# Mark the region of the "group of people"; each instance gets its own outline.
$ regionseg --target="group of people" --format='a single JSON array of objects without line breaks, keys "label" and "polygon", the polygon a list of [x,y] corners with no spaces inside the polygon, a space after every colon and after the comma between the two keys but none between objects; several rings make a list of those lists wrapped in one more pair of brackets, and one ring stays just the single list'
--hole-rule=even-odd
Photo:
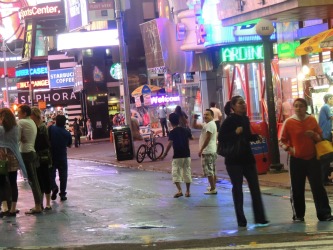
[{"label": "group of people", "polygon": [[74,121],[71,126],[72,126],[73,130],[74,138],[74,144],[76,148],[80,146],[81,144],[81,136],[84,134],[86,129],[86,140],[93,140],[93,129],[92,124],[90,118],[88,118],[84,128],[84,122],[83,118],[78,119],[75,116]]},{"label": "group of people", "polygon": [[[0,175],[0,190],[1,210],[0,217],[15,217],[19,211],[16,208],[18,197],[17,174],[18,170],[20,169],[24,178],[27,179],[31,187],[34,200],[34,206],[24,213],[29,215],[38,214],[52,209],[50,200],[56,200],[58,192],[61,201],[67,200],[66,194],[68,169],[67,158],[67,147],[71,147],[72,141],[71,134],[65,128],[67,118],[63,115],[57,115],[55,119],[55,125],[47,126],[42,119],[42,112],[38,108],[25,105],[20,105],[17,110],[18,122],[13,112],[7,108],[0,109],[0,159],[7,161],[7,174]],[[56,171],[58,171],[60,184],[60,194],[58,185],[56,183]],[[43,201],[45,196],[45,207]]]},{"label": "group of people", "polygon": [[[227,117],[222,123],[214,121],[214,113],[212,108],[204,110],[204,123],[200,124],[197,123],[198,116],[193,117],[193,128],[201,129],[198,154],[201,159],[203,171],[209,182],[205,195],[217,195],[216,182],[216,171],[217,145],[239,145],[232,147],[233,153],[225,156],[225,163],[232,185],[232,194],[238,227],[247,227],[247,220],[243,208],[244,199],[242,185],[245,176],[251,194],[255,225],[261,227],[268,226],[269,222],[266,216],[258,179],[255,157],[252,152],[250,142],[260,140],[262,136],[252,133],[245,100],[240,96],[234,96],[225,104],[224,111]],[[315,144],[325,138],[319,125],[315,118],[307,113],[307,103],[305,99],[297,98],[293,104],[295,113],[284,122],[279,140],[280,146],[290,154],[290,164],[289,168],[291,183],[291,202],[293,214],[292,218],[294,222],[303,222],[305,214],[305,182],[308,177],[319,221],[333,221],[329,202],[322,178],[320,163],[316,158]],[[183,196],[181,181],[186,183],[185,197],[190,197],[191,171],[191,163],[189,143],[190,136],[186,129],[182,128],[179,117],[173,113],[169,115],[169,120],[173,128],[169,133],[169,142],[164,153],[161,158],[165,158],[173,146],[172,179],[178,191],[173,197],[178,198]],[[333,102],[333,95],[329,99]],[[330,115],[329,120],[333,119]]]}]

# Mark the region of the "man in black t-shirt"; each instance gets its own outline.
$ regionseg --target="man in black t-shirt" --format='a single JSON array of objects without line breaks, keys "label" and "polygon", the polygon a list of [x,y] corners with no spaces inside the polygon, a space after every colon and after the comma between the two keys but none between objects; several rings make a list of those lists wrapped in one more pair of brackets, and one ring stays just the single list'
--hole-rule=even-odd
[{"label": "man in black t-shirt", "polygon": [[169,133],[169,142],[166,148],[165,152],[160,159],[164,159],[168,153],[172,145],[174,153],[172,163],[172,178],[178,190],[178,192],[174,195],[174,199],[183,196],[182,189],[180,183],[184,181],[186,184],[186,190],[185,197],[190,197],[190,185],[192,181],[191,174],[191,160],[190,155],[189,140],[192,136],[190,130],[184,128],[179,126],[179,118],[177,114],[171,113],[169,116],[169,120],[173,128]]}]

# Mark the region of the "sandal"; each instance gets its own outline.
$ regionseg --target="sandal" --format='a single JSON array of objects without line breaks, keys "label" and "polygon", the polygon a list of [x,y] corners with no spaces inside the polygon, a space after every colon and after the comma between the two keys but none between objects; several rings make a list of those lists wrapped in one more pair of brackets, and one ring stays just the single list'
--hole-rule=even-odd
[{"label": "sandal", "polygon": [[188,192],[186,192],[185,195],[185,197],[190,197],[192,195]]},{"label": "sandal", "polygon": [[30,215],[41,214],[42,212],[43,211],[38,211],[33,208],[31,209],[30,210],[25,212],[26,215]]},{"label": "sandal", "polygon": [[179,192],[175,194],[174,197],[174,198],[178,198],[184,195],[183,194],[182,192],[181,192]]},{"label": "sandal", "polygon": [[44,211],[48,211],[52,210],[52,207],[50,205],[49,207],[45,207],[44,210]]}]

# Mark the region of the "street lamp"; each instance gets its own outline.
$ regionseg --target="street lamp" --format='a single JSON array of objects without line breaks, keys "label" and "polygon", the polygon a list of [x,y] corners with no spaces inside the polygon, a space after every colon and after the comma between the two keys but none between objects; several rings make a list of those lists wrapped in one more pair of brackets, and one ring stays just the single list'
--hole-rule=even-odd
[{"label": "street lamp", "polygon": [[268,113],[269,131],[269,146],[272,161],[270,169],[279,171],[283,169],[283,164],[280,163],[280,155],[278,143],[277,132],[277,128],[275,108],[274,95],[272,77],[271,62],[272,56],[271,52],[272,46],[270,41],[270,37],[274,31],[274,27],[271,21],[265,19],[261,19],[256,26],[256,31],[258,35],[262,38],[264,51],[264,61],[265,77],[266,93]]}]

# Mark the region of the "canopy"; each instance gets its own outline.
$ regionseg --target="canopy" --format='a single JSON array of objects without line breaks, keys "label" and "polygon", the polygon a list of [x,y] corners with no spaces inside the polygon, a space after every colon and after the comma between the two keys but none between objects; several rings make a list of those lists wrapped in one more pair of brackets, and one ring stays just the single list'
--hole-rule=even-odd
[{"label": "canopy", "polygon": [[152,92],[155,92],[161,89],[160,87],[154,85],[150,85],[146,84],[144,85],[142,85],[135,89],[132,93],[133,97],[135,95],[140,95]]},{"label": "canopy", "polygon": [[320,43],[320,47],[324,49],[333,49],[333,36],[329,37],[325,39]]},{"label": "canopy", "polygon": [[295,53],[295,54],[299,56],[304,55],[311,53],[318,53],[323,51],[323,49],[319,46],[321,42],[328,38],[333,36],[333,29],[329,29],[329,30],[322,32],[310,38],[296,48]]}]

